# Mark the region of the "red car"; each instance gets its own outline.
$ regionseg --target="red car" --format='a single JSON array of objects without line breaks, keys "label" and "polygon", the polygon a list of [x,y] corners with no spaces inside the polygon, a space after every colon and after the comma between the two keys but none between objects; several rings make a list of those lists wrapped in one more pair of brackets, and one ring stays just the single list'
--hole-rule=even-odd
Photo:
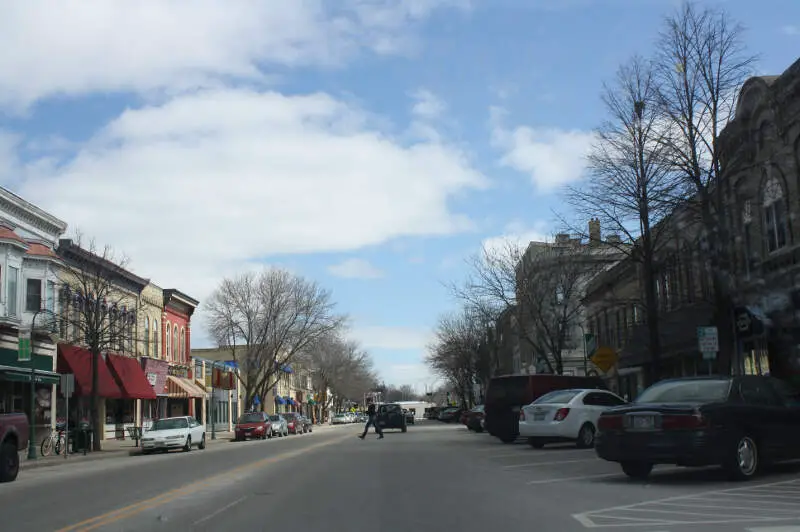
[{"label": "red car", "polygon": [[249,439],[266,439],[272,437],[272,431],[268,415],[262,412],[253,412],[242,415],[237,422],[234,430],[235,434],[235,441],[241,441]]},{"label": "red car", "polygon": [[299,413],[293,412],[289,412],[282,414],[286,420],[289,433],[294,434],[301,434],[306,432],[305,428]]}]

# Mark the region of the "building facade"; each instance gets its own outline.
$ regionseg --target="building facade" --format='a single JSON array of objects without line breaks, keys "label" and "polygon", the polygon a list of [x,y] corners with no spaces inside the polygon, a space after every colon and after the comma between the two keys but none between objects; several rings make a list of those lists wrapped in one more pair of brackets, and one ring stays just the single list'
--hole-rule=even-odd
[{"label": "building facade", "polygon": [[[57,327],[58,302],[56,297],[60,261],[54,250],[59,237],[66,231],[67,224],[0,186],[0,412],[27,412],[31,421],[37,428],[37,439],[45,438],[55,421],[58,376],[56,372],[56,342],[54,337]],[[31,400],[31,380],[35,383],[35,401]]]},{"label": "building facade", "polygon": [[167,387],[168,393],[167,416],[190,415],[200,419],[207,394],[206,389],[197,384],[191,362],[191,318],[199,302],[176,289],[163,289],[163,300],[161,348],[168,366]]}]

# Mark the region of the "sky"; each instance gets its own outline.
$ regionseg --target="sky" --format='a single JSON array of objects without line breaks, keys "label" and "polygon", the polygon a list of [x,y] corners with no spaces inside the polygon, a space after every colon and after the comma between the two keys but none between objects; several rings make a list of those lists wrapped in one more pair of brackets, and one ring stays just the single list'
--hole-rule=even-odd
[{"label": "sky", "polygon": [[[602,85],[630,55],[650,55],[662,19],[679,5],[675,0],[219,0],[68,1],[20,0],[3,4],[0,26],[0,183],[67,222],[71,229],[130,258],[130,269],[165,288],[176,288],[202,301],[193,326],[193,347],[211,346],[203,330],[202,302],[224,277],[270,265],[289,269],[330,289],[339,310],[351,316],[349,335],[369,350],[385,383],[413,385],[420,391],[436,382],[423,363],[437,318],[457,305],[446,285],[465,276],[466,258],[501,238],[540,240],[557,230],[554,211],[563,212],[560,186],[580,180],[593,130],[605,116],[599,96]],[[729,0],[718,3],[746,27],[745,44],[759,58],[758,73],[779,74],[798,58],[800,47],[800,3],[795,0]]]}]

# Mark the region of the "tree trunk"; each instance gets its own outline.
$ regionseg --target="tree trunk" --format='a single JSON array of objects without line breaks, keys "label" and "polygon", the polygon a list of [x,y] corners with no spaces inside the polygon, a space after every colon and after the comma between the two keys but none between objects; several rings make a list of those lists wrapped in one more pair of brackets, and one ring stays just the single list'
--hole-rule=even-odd
[{"label": "tree trunk", "polygon": [[104,432],[104,424],[100,412],[99,383],[99,365],[101,362],[101,356],[98,350],[94,350],[95,352],[91,353],[92,359],[92,391],[90,399],[91,423],[93,432],[92,441],[92,451],[102,451],[101,440],[101,436]]}]

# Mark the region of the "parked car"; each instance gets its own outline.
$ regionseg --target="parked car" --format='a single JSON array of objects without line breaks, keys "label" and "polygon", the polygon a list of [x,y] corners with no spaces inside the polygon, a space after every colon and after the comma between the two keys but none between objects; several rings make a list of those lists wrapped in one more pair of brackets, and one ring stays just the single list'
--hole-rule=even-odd
[{"label": "parked car", "polygon": [[269,416],[272,432],[280,437],[287,436],[289,434],[287,422],[283,415],[277,414],[273,414]]},{"label": "parked car", "polygon": [[406,409],[403,409],[403,412],[406,418],[406,423],[408,424],[412,424],[412,426],[415,422],[415,413],[410,410]]},{"label": "parked car", "polygon": [[5,414],[0,414],[0,482],[12,482],[17,478],[19,470],[19,452],[27,448],[29,440],[28,437],[29,425],[27,415],[23,413],[7,413]]},{"label": "parked car", "polygon": [[288,432],[295,435],[304,433],[302,420],[300,414],[295,412],[289,412],[282,414],[286,420]]},{"label": "parked car", "polygon": [[303,432],[306,433],[305,432],[309,433],[313,432],[313,424],[311,420],[307,417],[303,415],[300,416],[300,417],[303,428]]},{"label": "parked car", "polygon": [[757,476],[766,461],[775,462],[800,458],[800,393],[784,382],[771,377],[747,375],[734,377],[704,377],[672,379],[659,382],[646,389],[633,403],[603,412],[599,419],[595,447],[599,458],[619,463],[627,476],[638,479],[646,479],[655,464],[670,464],[689,467],[717,465],[722,467],[733,480],[747,480]]},{"label": "parked car", "polygon": [[193,446],[197,446],[201,450],[205,448],[206,444],[205,426],[201,424],[191,416],[182,416],[178,417],[165,418],[155,421],[143,435],[141,442],[143,454],[149,454],[155,451],[161,451],[166,452],[172,449],[181,449],[186,452],[190,451]]},{"label": "parked car", "polygon": [[484,430],[483,424],[484,416],[484,405],[478,405],[465,413],[464,420],[464,425],[470,430],[480,433]]},{"label": "parked car", "polygon": [[520,410],[519,435],[525,437],[530,445],[535,448],[540,448],[549,443],[575,441],[578,448],[590,448],[594,446],[598,420],[602,412],[609,408],[624,405],[626,401],[610,391],[591,389],[571,389],[549,392]]},{"label": "parked car", "polygon": [[450,407],[444,409],[439,413],[438,420],[448,423],[454,422],[460,420],[461,416],[464,411],[461,407]]},{"label": "parked car", "polygon": [[382,404],[378,407],[376,415],[376,423],[383,429],[399,429],[403,432],[407,432],[407,426],[406,417],[402,410],[402,408],[399,404],[390,403],[386,404]]},{"label": "parked car", "polygon": [[346,424],[350,422],[348,417],[346,414],[340,413],[334,415],[331,420],[331,423],[335,425],[342,424]]},{"label": "parked car", "polygon": [[235,438],[236,441],[241,441],[249,438],[262,439],[273,438],[272,427],[268,415],[263,412],[252,412],[241,415],[234,428]]},{"label": "parked car", "polygon": [[552,391],[574,388],[584,388],[607,389],[603,380],[597,377],[585,377],[544,374],[534,375],[512,375],[492,378],[487,389],[485,404],[485,427],[490,434],[497,437],[504,443],[513,443],[519,435],[519,413],[522,407],[531,403],[543,395]]}]

